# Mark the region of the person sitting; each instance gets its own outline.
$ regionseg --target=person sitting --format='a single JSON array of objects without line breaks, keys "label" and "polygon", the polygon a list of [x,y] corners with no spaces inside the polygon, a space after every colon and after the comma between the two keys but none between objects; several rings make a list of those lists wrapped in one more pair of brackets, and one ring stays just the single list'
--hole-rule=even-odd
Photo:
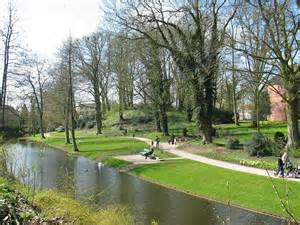
[{"label": "person sitting", "polygon": [[152,147],[151,146],[150,151],[144,153],[145,159],[146,159],[151,156],[154,152],[154,148]]}]

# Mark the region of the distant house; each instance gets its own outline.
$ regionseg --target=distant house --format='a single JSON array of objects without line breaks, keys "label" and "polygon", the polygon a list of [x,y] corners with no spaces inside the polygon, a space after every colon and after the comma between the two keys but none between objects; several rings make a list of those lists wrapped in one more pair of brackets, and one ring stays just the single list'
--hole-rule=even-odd
[{"label": "distant house", "polygon": [[240,106],[238,110],[239,118],[241,120],[251,120],[252,118],[252,109],[253,107],[251,105],[248,104]]},{"label": "distant house", "polygon": [[76,111],[79,116],[91,116],[95,115],[95,103],[78,103],[76,107]]},{"label": "distant house", "polygon": [[[285,122],[286,120],[285,102],[284,101],[281,96],[282,95],[283,95],[285,91],[282,85],[278,82],[277,81],[275,85],[274,83],[271,87],[270,84],[267,88],[270,101],[270,105],[271,109],[270,110],[271,114],[269,115],[267,119],[270,121]],[[300,97],[299,95],[298,114],[298,118],[300,118]]]}]

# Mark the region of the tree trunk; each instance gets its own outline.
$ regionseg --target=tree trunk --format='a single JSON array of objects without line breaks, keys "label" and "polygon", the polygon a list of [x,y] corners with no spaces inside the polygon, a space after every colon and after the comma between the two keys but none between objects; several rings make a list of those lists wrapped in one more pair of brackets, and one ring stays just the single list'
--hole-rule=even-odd
[{"label": "tree trunk", "polygon": [[68,52],[68,59],[69,85],[69,97],[71,118],[71,131],[73,150],[75,151],[79,151],[78,147],[77,146],[75,132],[75,126],[74,107],[74,95],[73,90],[72,71],[72,50],[73,46],[72,45],[72,41],[70,40]]},{"label": "tree trunk", "polygon": [[288,139],[287,146],[290,147],[298,147],[300,146],[300,142],[298,126],[298,103],[297,98],[291,98],[289,99],[294,99],[287,102],[286,103],[286,113],[287,117],[288,133]]},{"label": "tree trunk", "polygon": [[191,105],[189,103],[186,108],[187,121],[190,122],[192,121],[193,114],[193,110]]},{"label": "tree trunk", "polygon": [[162,132],[161,125],[161,124],[158,108],[156,104],[155,109],[155,115],[156,129],[157,132]]},{"label": "tree trunk", "polygon": [[237,107],[236,91],[236,84],[234,72],[233,73],[232,78],[233,82],[232,80],[233,90],[233,107],[234,117],[235,125],[237,126],[241,125],[239,123],[239,117]]},{"label": "tree trunk", "polygon": [[4,129],[6,125],[5,124],[5,110],[7,85],[7,80],[8,70],[10,58],[10,54],[11,40],[13,32],[12,15],[12,9],[10,6],[9,11],[9,22],[7,27],[7,31],[5,34],[5,38],[4,55],[3,74],[2,82],[2,86],[0,102],[0,106],[2,107],[1,124],[2,128]]},{"label": "tree trunk", "polygon": [[40,130],[41,138],[45,139],[44,131],[43,120],[43,112],[39,111],[39,116],[40,126]]},{"label": "tree trunk", "polygon": [[203,144],[207,144],[212,143],[212,126],[209,122],[205,124],[203,124],[202,129],[202,133],[203,137],[202,138]]},{"label": "tree trunk", "polygon": [[167,115],[166,106],[165,104],[162,104],[160,107],[161,120],[162,126],[163,135],[165,136],[169,136],[168,127],[168,119]]},{"label": "tree trunk", "polygon": [[70,114],[69,110],[70,106],[69,97],[67,100],[67,103],[65,107],[64,106],[65,118],[65,144],[71,144],[70,140],[69,129],[69,120]]},{"label": "tree trunk", "polygon": [[94,81],[94,97],[95,101],[96,117],[97,133],[97,134],[101,134],[102,132],[102,117],[101,106],[100,97],[99,88],[96,81],[95,83]]},{"label": "tree trunk", "polygon": [[[236,93],[237,83],[236,85],[235,68],[235,60],[234,49],[233,47],[232,50],[232,95],[233,107],[234,117],[235,125],[238,126],[239,126],[239,121],[237,109],[237,104]],[[233,46],[234,48],[234,43],[233,42]]]},{"label": "tree trunk", "polygon": [[107,108],[106,105],[107,107],[106,100],[104,94],[101,94],[101,101],[102,115],[105,115],[107,110]]},{"label": "tree trunk", "polygon": [[257,91],[256,98],[256,122],[257,132],[260,132],[260,112],[259,114],[260,108],[260,95],[259,91]]},{"label": "tree trunk", "polygon": [[65,121],[65,144],[71,144],[70,140],[69,129],[69,115],[67,115]]}]

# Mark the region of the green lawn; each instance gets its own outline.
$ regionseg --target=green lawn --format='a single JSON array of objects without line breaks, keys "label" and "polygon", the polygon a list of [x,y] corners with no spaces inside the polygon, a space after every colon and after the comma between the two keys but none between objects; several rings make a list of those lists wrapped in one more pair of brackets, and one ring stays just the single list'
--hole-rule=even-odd
[{"label": "green lawn", "polygon": [[[177,160],[159,164],[143,165],[130,171],[132,174],[140,176],[148,180],[156,182],[171,187],[197,195],[206,197],[210,199],[226,202],[230,201],[234,205],[243,207],[281,216],[286,216],[281,207],[279,200],[276,196],[272,188],[272,184],[268,178],[234,171],[211,166],[200,163],[187,160]],[[300,217],[300,183],[292,182],[288,182],[289,196],[289,204],[295,216],[299,219]],[[284,196],[286,185],[284,181],[275,179],[274,181],[278,189],[281,196],[286,200]]]},{"label": "green lawn", "polygon": [[[100,160],[105,157],[126,154],[132,154],[141,152],[147,145],[143,142],[129,137],[111,136],[106,136],[100,135],[98,136],[91,132],[84,132],[76,132],[78,148],[79,148],[79,154],[80,154],[93,160]],[[67,151],[72,152],[72,144],[66,145],[64,142],[64,133],[51,132],[49,137],[43,140],[38,136],[28,138],[31,140],[41,142],[54,147],[60,148]]]},{"label": "green lawn", "polygon": [[[238,139],[242,144],[250,140],[253,133],[257,132],[256,128],[252,128],[250,122],[242,121],[239,126],[235,126],[235,124],[223,124],[217,125],[215,126],[220,134],[222,134],[218,137],[214,138],[214,143],[221,145],[225,145],[228,139],[228,137],[232,136]],[[270,138],[274,137],[275,132],[279,131],[285,133],[283,134],[287,135],[287,125],[286,123],[278,122],[274,122],[262,121],[261,123],[261,127],[260,132],[266,136]],[[300,120],[299,122],[299,130],[300,128]]]}]

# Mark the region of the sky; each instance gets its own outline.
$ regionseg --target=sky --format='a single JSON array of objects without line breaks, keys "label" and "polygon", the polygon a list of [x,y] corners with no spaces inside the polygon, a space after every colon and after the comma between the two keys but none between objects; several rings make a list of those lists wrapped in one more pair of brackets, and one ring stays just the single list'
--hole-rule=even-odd
[{"label": "sky", "polygon": [[[57,50],[68,37],[70,34],[75,38],[79,38],[92,32],[96,31],[97,27],[99,27],[103,17],[103,10],[101,10],[104,0],[11,0],[17,8],[17,15],[18,19],[17,26],[17,30],[20,34],[19,41],[22,47],[25,47],[33,52],[46,59],[50,62],[55,60],[55,55]],[[20,94],[18,89],[8,82],[8,104],[15,106],[22,104],[17,96]],[[7,16],[7,7],[9,0],[0,0],[0,28],[2,28]],[[2,72],[0,73],[0,87],[2,82]],[[2,55],[0,51],[0,59],[2,63]],[[2,69],[2,64],[0,64],[0,72]],[[3,48],[2,42],[0,49]]]},{"label": "sky", "polygon": [[[14,0],[15,4],[17,8],[19,20],[18,25],[21,32],[23,45],[27,45],[29,49],[30,49],[46,58],[53,58],[57,49],[70,34],[75,37],[80,37],[91,32],[95,31],[98,26],[101,22],[103,11],[101,10],[102,2],[101,0]],[[0,19],[6,13],[5,8],[9,0],[0,0]]]}]

